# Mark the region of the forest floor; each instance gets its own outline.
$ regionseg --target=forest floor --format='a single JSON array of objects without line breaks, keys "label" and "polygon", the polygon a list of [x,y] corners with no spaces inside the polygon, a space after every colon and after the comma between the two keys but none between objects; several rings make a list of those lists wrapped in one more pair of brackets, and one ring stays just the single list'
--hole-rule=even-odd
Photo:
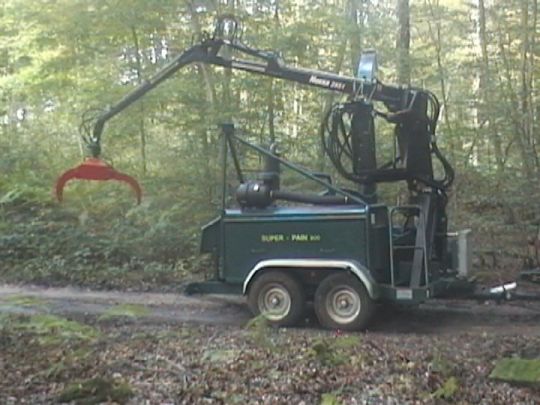
[{"label": "forest floor", "polygon": [[136,404],[210,403],[357,404],[470,403],[497,404],[536,404],[540,395],[539,386],[513,386],[488,378],[498,359],[511,357],[540,358],[540,303],[508,303],[500,305],[465,301],[435,301],[413,308],[384,308],[368,332],[347,333],[320,330],[311,313],[302,328],[269,328],[261,318],[252,320],[242,299],[219,296],[192,297],[171,293],[142,293],[5,285],[0,287],[0,403],[98,403],[106,401]]}]

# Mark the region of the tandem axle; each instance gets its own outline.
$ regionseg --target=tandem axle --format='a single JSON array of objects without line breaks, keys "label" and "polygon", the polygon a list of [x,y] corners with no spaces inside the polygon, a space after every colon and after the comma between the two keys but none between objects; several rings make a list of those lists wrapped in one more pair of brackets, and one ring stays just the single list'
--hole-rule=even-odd
[{"label": "tandem axle", "polygon": [[[326,327],[347,330],[358,330],[368,326],[377,309],[377,302],[419,303],[434,298],[489,299],[540,299],[540,296],[515,292],[516,284],[512,283],[489,289],[480,288],[468,278],[471,265],[470,230],[447,234],[446,262],[427,261],[424,236],[426,230],[420,227],[426,222],[420,218],[424,213],[422,205],[388,206],[379,203],[368,204],[353,200],[339,205],[281,205],[275,202],[261,208],[261,199],[253,197],[259,206],[245,205],[245,195],[239,194],[236,199],[241,203],[239,208],[222,208],[222,214],[203,228],[201,251],[214,255],[216,267],[212,280],[188,285],[186,290],[188,294],[207,293],[246,295],[250,309],[255,314],[262,313],[269,322],[279,325],[294,325],[302,319],[307,303],[312,303],[321,324]],[[314,174],[289,162],[272,152],[254,145],[235,135],[233,126],[225,125],[222,132],[224,144],[231,148],[229,155],[237,155],[236,144],[241,144],[265,156],[265,169],[274,168],[274,172],[263,171],[259,177],[279,182],[279,165],[284,162],[291,170],[309,178]],[[411,227],[398,226],[395,216],[400,211],[418,216]],[[342,192],[329,182],[322,181],[326,189],[320,196],[330,195],[334,198]],[[422,252],[418,275],[414,275],[414,260],[416,251]],[[228,170],[224,165],[223,173],[226,185]],[[239,192],[244,188],[240,183]]]}]

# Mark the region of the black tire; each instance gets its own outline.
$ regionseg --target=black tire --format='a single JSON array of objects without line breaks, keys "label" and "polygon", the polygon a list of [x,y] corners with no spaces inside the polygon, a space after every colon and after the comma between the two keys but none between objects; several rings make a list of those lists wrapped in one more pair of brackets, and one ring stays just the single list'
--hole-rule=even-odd
[{"label": "black tire", "polygon": [[[252,283],[248,291],[248,305],[252,313],[256,316],[262,314],[270,324],[278,326],[291,326],[297,324],[305,313],[305,294],[300,283],[290,275],[282,271],[274,270],[272,271],[267,271],[255,279]],[[273,314],[272,310],[272,305],[275,310]]]},{"label": "black tire", "polygon": [[348,273],[336,273],[325,278],[320,284],[315,293],[314,302],[314,309],[321,325],[326,328],[350,331],[362,330],[366,328],[375,310],[375,304],[369,295],[364,285],[354,276]]}]

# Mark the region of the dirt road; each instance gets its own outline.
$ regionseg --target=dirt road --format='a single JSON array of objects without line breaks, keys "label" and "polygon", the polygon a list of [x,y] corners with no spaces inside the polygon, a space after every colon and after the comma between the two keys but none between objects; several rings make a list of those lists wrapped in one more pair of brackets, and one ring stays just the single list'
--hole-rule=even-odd
[{"label": "dirt road", "polygon": [[[5,317],[4,328],[0,330],[0,403],[13,404],[19,403],[48,404],[66,400],[68,393],[84,400],[106,401],[113,392],[113,387],[128,387],[126,397],[114,401],[127,404],[233,404],[237,403],[278,404],[320,404],[327,397],[344,404],[431,404],[445,398],[460,403],[537,405],[538,392],[531,388],[516,387],[491,380],[489,376],[499,358],[505,357],[540,358],[540,303],[509,303],[502,305],[461,301],[433,301],[415,308],[382,309],[367,333],[344,334],[320,330],[313,314],[308,314],[304,328],[276,329],[244,326],[251,316],[242,297],[208,296],[188,296],[170,293],[146,293],[3,285],[0,289],[0,321],[3,313],[54,314],[60,317]],[[107,318],[117,308],[135,308],[138,315]],[[82,388],[97,381],[109,390],[105,398],[95,398],[96,388]]]},{"label": "dirt road", "polygon": [[[95,291],[72,288],[48,288],[33,286],[23,286],[1,285],[0,290],[0,312],[40,313],[44,312],[61,315],[84,316],[98,316],[118,305],[136,305],[145,307],[145,313],[136,322],[149,323],[190,323],[240,326],[246,323],[251,317],[242,297],[218,296],[189,296],[171,293],[147,293],[112,291]],[[451,301],[435,300],[413,308],[389,308],[381,309],[369,332],[380,333],[451,334],[474,333],[487,333],[501,335],[529,335],[540,336],[540,302],[514,302],[498,305],[494,303],[479,303],[472,301]],[[312,314],[308,314],[305,321],[306,327],[318,328],[317,323]],[[20,300],[27,296],[30,300]]]}]

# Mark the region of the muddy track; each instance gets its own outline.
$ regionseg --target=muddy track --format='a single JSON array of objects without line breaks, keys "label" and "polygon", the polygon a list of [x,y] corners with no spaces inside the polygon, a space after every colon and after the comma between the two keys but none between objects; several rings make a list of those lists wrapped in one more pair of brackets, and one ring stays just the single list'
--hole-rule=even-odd
[{"label": "muddy track", "polygon": [[[0,285],[0,312],[25,313],[49,313],[70,316],[99,316],[115,305],[132,304],[141,305],[147,308],[147,313],[135,321],[142,323],[198,323],[224,325],[244,325],[251,317],[242,297],[216,296],[189,296],[172,293],[144,293],[113,291],[96,291],[73,288],[48,288],[33,286],[22,286]],[[417,307],[405,308],[381,308],[370,329],[371,333],[397,334],[402,333],[427,334],[443,334],[484,333],[502,335],[531,335],[540,336],[540,302],[515,302],[498,305],[494,303],[479,303],[471,301],[435,300]],[[314,315],[309,313],[305,321],[306,327],[318,328]],[[29,302],[21,304],[20,297],[32,297]]]}]

